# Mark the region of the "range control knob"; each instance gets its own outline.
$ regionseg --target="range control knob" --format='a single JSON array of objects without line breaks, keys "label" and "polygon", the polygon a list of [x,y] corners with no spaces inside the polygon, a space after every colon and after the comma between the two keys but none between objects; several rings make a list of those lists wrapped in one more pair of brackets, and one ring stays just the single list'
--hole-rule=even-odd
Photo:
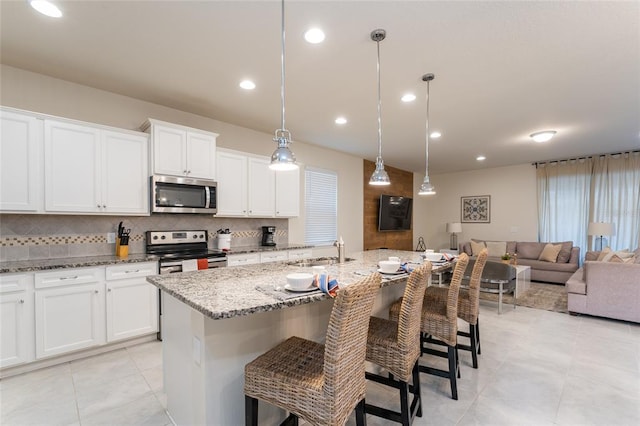
[{"label": "range control knob", "polygon": [[153,240],[157,240],[158,238],[157,234],[156,236],[153,236]]},{"label": "range control knob", "polygon": [[200,238],[203,239],[204,239],[204,234],[200,234]]},{"label": "range control knob", "polygon": [[194,239],[197,239],[198,237],[195,233],[193,236]]},{"label": "range control knob", "polygon": [[167,236],[163,235],[161,237],[162,240],[166,239],[166,237]]}]

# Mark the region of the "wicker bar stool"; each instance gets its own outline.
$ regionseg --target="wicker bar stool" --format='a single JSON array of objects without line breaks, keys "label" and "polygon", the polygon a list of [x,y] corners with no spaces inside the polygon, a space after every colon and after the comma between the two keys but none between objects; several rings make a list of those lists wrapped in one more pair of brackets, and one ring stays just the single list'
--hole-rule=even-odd
[{"label": "wicker bar stool", "polygon": [[299,417],[314,425],[343,425],[352,411],[356,408],[356,420],[358,425],[366,425],[364,410],[366,385],[365,370],[366,341],[369,321],[376,294],[380,286],[381,277],[377,272],[358,282],[340,289],[334,302],[327,331],[325,345],[297,337],[291,337],[245,366],[245,425],[257,425],[259,399],[291,412],[286,422],[296,425]]},{"label": "wicker bar stool", "polygon": [[[459,376],[457,342],[457,310],[459,290],[463,275],[469,260],[468,254],[463,253],[458,258],[455,265],[451,282],[447,292],[446,299],[425,299],[422,307],[420,347],[422,355],[427,354],[448,358],[449,364],[448,370],[437,369],[423,365],[419,366],[420,372],[449,378],[451,384],[452,398],[458,400],[456,376]],[[396,301],[390,308],[389,314],[390,318],[397,318],[400,310],[400,301]],[[447,346],[447,352],[440,351],[426,347],[427,342]]]},{"label": "wicker bar stool", "polygon": [[[479,298],[481,278],[487,259],[488,251],[485,247],[479,254],[475,260],[469,260],[467,267],[462,279],[461,286],[466,288],[461,288],[459,292],[457,317],[461,319],[469,324],[469,332],[458,330],[457,335],[470,338],[470,345],[457,344],[458,350],[467,350],[472,352],[472,358],[473,368],[478,368],[478,361],[477,356],[480,352],[478,315],[479,311]],[[448,289],[445,287],[440,287],[430,286],[425,293],[425,304],[440,303],[447,298]],[[469,279],[463,278],[469,276],[467,272],[472,268]]]},{"label": "wicker bar stool", "polygon": [[[366,374],[367,379],[398,389],[400,394],[400,413],[384,408],[366,404],[366,413],[398,422],[405,426],[408,426],[415,416],[422,417],[418,361],[420,354],[420,334],[421,312],[424,294],[432,267],[431,262],[426,262],[411,272],[404,293],[397,322],[376,317],[370,318],[367,342],[366,360],[376,364],[389,372],[390,376],[386,377],[368,372]],[[409,382],[412,378],[413,384],[411,392],[414,396],[409,403]]]}]

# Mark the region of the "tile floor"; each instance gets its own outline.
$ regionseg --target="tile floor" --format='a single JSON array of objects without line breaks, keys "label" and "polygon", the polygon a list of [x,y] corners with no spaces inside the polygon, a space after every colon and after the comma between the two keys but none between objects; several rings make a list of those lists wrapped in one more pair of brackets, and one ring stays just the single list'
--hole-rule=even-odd
[{"label": "tile floor", "polygon": [[[579,317],[521,307],[506,310],[498,316],[494,302],[482,301],[481,306],[481,331],[482,351],[479,370],[472,370],[470,353],[461,351],[461,378],[458,382],[459,401],[451,400],[448,380],[422,374],[423,417],[415,420],[414,425],[640,425],[640,325],[583,316]],[[167,425],[172,423],[164,410],[166,397],[162,390],[161,342],[152,342],[6,379],[0,381],[0,424],[7,425]],[[375,383],[369,383],[367,401],[392,408],[397,405],[395,393]],[[368,415],[368,425],[386,425],[391,423]],[[348,424],[356,424],[352,416]]]}]

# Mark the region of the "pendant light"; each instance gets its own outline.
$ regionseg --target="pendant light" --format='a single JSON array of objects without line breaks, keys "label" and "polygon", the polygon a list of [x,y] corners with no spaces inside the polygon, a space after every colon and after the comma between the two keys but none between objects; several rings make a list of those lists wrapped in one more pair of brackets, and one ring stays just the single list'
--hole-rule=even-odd
[{"label": "pendant light", "polygon": [[376,167],[370,179],[369,184],[372,185],[389,185],[390,183],[389,177],[384,168],[384,163],[382,157],[382,143],[381,120],[381,107],[380,84],[380,52],[379,45],[380,41],[384,40],[386,36],[386,31],[382,29],[376,29],[371,32],[371,39],[377,43],[377,81],[378,101],[377,105],[378,117],[378,154],[376,160]]},{"label": "pendant light", "polygon": [[435,79],[435,74],[429,73],[422,76],[422,80],[427,82],[426,103],[427,107],[426,120],[426,150],[425,160],[426,164],[425,169],[425,175],[424,180],[421,186],[419,191],[419,195],[432,195],[436,194],[435,187],[431,184],[428,171],[429,161],[429,139],[430,135],[429,122],[429,103],[430,95],[429,97],[430,82]]},{"label": "pendant light", "polygon": [[280,171],[293,170],[298,168],[295,156],[289,148],[291,141],[291,134],[285,127],[285,21],[284,0],[281,1],[281,20],[282,24],[281,33],[281,40],[282,44],[281,57],[281,128],[275,131],[275,136],[273,140],[277,143],[277,147],[271,157],[271,161],[269,168],[273,170]]}]

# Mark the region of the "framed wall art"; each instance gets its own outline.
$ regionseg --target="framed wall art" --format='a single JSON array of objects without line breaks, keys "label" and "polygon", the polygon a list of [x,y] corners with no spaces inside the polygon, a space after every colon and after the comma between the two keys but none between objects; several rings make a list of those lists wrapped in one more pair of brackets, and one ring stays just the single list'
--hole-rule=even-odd
[{"label": "framed wall art", "polygon": [[461,197],[461,223],[490,223],[490,215],[491,199],[490,195],[483,195],[481,196],[465,196]]}]

